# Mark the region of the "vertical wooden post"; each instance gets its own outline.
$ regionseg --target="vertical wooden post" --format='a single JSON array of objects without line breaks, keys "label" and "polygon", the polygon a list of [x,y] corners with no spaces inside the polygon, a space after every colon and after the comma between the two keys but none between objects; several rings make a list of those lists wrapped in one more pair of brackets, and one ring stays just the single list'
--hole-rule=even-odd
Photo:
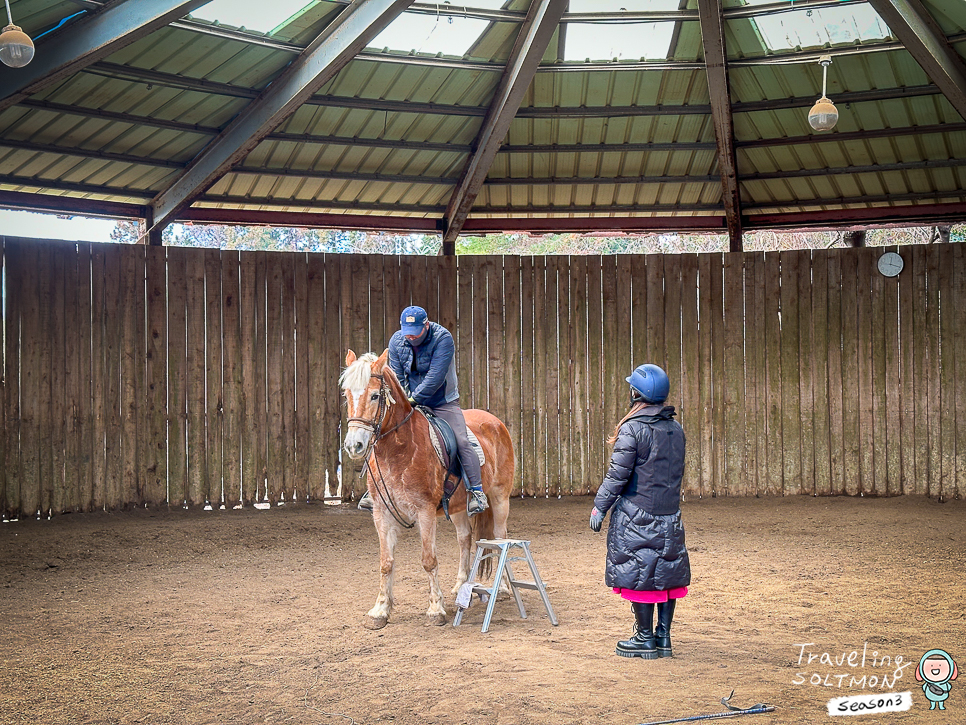
[{"label": "vertical wooden post", "polygon": [[843,471],[845,491],[848,495],[857,495],[861,490],[859,437],[860,415],[858,402],[859,398],[859,362],[857,308],[857,255],[852,251],[843,253],[841,268],[841,290],[842,375],[843,425],[842,431],[843,453]]},{"label": "vertical wooden post", "polygon": [[121,377],[120,400],[121,428],[121,481],[119,506],[127,507],[144,504],[144,483],[140,476],[141,472],[139,461],[144,452],[139,450],[139,425],[138,416],[139,402],[142,398],[141,384],[143,379],[144,347],[144,247],[136,245],[116,245],[115,250],[120,256],[120,280],[121,290],[119,315],[120,319],[119,360]]},{"label": "vertical wooden post", "polygon": [[828,265],[829,253],[825,251],[815,251],[812,258],[812,343],[810,353],[812,357],[814,408],[814,433],[815,495],[829,495],[831,478],[830,463],[830,417],[831,401],[829,381],[829,361],[832,345],[837,345],[837,340],[830,342],[830,325],[828,317],[828,292],[829,280]]},{"label": "vertical wooden post", "polygon": [[[534,374],[536,354],[534,340],[535,331],[534,292],[534,256],[524,256],[521,260],[521,332],[522,358],[526,363],[521,372],[521,389],[528,392],[522,397],[521,426],[521,449],[520,453],[521,471],[521,483],[520,496],[535,496],[536,491],[535,440],[537,426],[536,421],[536,391]],[[462,292],[464,264],[461,258],[461,296]]]},{"label": "vertical wooden post", "polygon": [[684,479],[682,486],[682,495],[687,500],[701,497],[702,444],[701,427],[700,382],[702,374],[702,366],[699,354],[698,319],[698,257],[693,254],[683,255],[681,269],[682,378],[679,384],[682,392],[682,408],[678,419],[684,428],[687,442]]},{"label": "vertical wooden post", "polygon": [[242,473],[244,404],[243,372],[244,368],[241,335],[242,318],[240,288],[240,260],[238,251],[222,250],[221,255],[221,296],[223,351],[223,485],[224,506],[229,510],[239,505],[242,499]]},{"label": "vertical wooden post", "polygon": [[745,360],[744,341],[746,334],[743,288],[743,254],[729,253],[723,256],[723,314],[722,369],[723,395],[715,401],[724,405],[721,418],[724,424],[721,429],[723,446],[718,449],[723,456],[721,491],[723,495],[744,494],[745,442],[748,432],[745,424],[747,410],[744,404]]},{"label": "vertical wooden post", "polygon": [[285,363],[284,352],[284,338],[285,332],[283,314],[283,291],[282,252],[273,252],[268,254],[266,325],[267,338],[266,357],[267,465],[267,502],[274,506],[279,502],[284,489],[285,471],[285,445],[283,372],[282,367]]},{"label": "vertical wooden post", "polygon": [[558,255],[553,258],[557,269],[557,284],[555,292],[557,301],[558,335],[557,357],[558,361],[558,438],[557,455],[559,474],[559,491],[561,495],[570,495],[574,493],[575,487],[574,462],[578,455],[572,442],[572,436],[576,427],[575,414],[571,403],[573,374],[572,334],[574,329],[572,318],[573,310],[573,301],[570,286],[571,279],[570,266],[573,257]]},{"label": "vertical wooden post", "polygon": [[830,250],[827,254],[827,320],[829,398],[829,449],[830,481],[827,493],[831,495],[839,495],[845,492],[845,464],[843,395],[847,392],[843,366],[842,328],[845,311],[843,301],[842,268],[842,258],[845,252],[841,250]]},{"label": "vertical wooden post", "polygon": [[167,393],[168,373],[168,318],[167,299],[169,291],[167,276],[166,248],[159,246],[149,246],[146,251],[147,297],[147,340],[144,408],[147,412],[141,434],[142,448],[141,474],[144,479],[144,499],[149,506],[158,506],[168,501],[167,486],[168,423]]},{"label": "vertical wooden post", "polygon": [[802,492],[803,486],[802,478],[801,437],[802,425],[801,392],[800,323],[799,310],[800,296],[798,268],[801,256],[793,252],[781,252],[781,345],[782,367],[782,423],[783,469],[783,494],[796,495]]},{"label": "vertical wooden post", "polygon": [[[295,419],[295,460],[294,475],[291,487],[295,502],[306,502],[312,498],[310,483],[310,464],[311,458],[308,347],[310,324],[308,302],[308,260],[303,252],[293,255],[294,270],[293,291],[294,319],[293,353],[290,358],[294,375],[294,389],[293,412]],[[373,315],[382,311],[374,309]],[[323,498],[320,489],[319,498]]]},{"label": "vertical wooden post", "polygon": [[223,339],[222,314],[222,252],[217,249],[206,249],[203,258],[205,282],[204,289],[205,373],[205,461],[204,498],[213,510],[219,510],[223,501],[224,462],[224,406],[222,353]]},{"label": "vertical wooden post", "polygon": [[857,444],[859,452],[861,491],[876,494],[874,455],[874,392],[873,388],[874,380],[872,331],[872,292],[875,250],[871,249],[855,250],[857,266],[856,273],[857,352],[859,421]]},{"label": "vertical wooden post", "polygon": [[521,381],[522,369],[525,365],[521,360],[521,299],[520,276],[520,257],[507,255],[504,259],[504,305],[505,313],[504,356],[503,360],[507,402],[505,423],[508,428],[513,441],[515,462],[513,492],[520,491],[521,467],[522,424],[521,413],[523,406]]},{"label": "vertical wooden post", "polygon": [[106,462],[104,486],[105,497],[104,504],[108,510],[117,509],[121,502],[122,469],[121,460],[122,453],[120,407],[120,357],[121,334],[120,259],[116,245],[104,245],[104,305],[103,309],[104,347],[103,388],[104,392],[105,450]]},{"label": "vertical wooden post", "polygon": [[187,337],[187,374],[185,387],[187,407],[187,482],[186,502],[188,506],[205,506],[208,490],[207,451],[206,369],[207,365],[205,317],[206,308],[205,285],[205,249],[188,249],[185,275],[187,284],[186,313]]},{"label": "vertical wooden post", "polygon": [[66,288],[68,284],[68,267],[73,264],[75,244],[57,244],[51,247],[50,265],[47,273],[50,280],[49,299],[50,305],[49,346],[50,364],[50,421],[51,435],[48,445],[53,456],[49,482],[50,492],[50,511],[55,515],[72,509],[74,503],[65,497],[66,473],[67,430],[66,421],[67,416],[66,399],[67,359],[65,354],[66,336]]},{"label": "vertical wooden post", "polygon": [[769,452],[765,490],[769,495],[782,495],[783,489],[784,452],[782,442],[783,403],[782,388],[783,371],[782,366],[780,317],[781,313],[780,274],[781,257],[779,252],[770,252],[765,254],[765,295],[764,299],[765,315],[764,322],[766,353],[766,444]]},{"label": "vertical wooden post", "polygon": [[180,507],[184,505],[188,496],[187,477],[187,411],[188,407],[187,326],[186,308],[188,295],[187,268],[190,250],[179,247],[168,247],[167,251],[168,263],[168,320],[168,442],[169,446],[168,465],[168,494],[167,499],[169,507]]}]

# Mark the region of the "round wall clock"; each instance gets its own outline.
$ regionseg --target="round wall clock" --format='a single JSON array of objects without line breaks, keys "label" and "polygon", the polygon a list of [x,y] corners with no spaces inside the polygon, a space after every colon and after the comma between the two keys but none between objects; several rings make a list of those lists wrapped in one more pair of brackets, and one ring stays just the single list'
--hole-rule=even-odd
[{"label": "round wall clock", "polygon": [[878,257],[877,266],[880,273],[887,277],[895,277],[902,271],[904,264],[902,257],[898,254],[894,252],[887,252]]}]

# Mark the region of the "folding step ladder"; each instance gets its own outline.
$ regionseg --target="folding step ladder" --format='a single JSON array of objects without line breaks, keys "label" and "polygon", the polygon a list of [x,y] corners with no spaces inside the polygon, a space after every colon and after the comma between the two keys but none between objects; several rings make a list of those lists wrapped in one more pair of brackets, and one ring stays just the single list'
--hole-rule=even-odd
[{"label": "folding step ladder", "polygon": [[[530,542],[526,540],[504,539],[488,540],[482,539],[477,542],[477,552],[468,582],[461,589],[461,594],[467,594],[462,589],[470,588],[469,595],[466,599],[466,606],[459,606],[453,622],[454,627],[461,623],[464,612],[475,594],[485,599],[487,605],[481,632],[487,632],[492,618],[501,581],[505,575],[517,605],[521,617],[526,619],[527,615],[518,589],[526,589],[538,591],[552,623],[555,627],[558,622],[549,600],[545,586],[539,574],[529,548]],[[486,587],[476,582],[481,564],[485,559],[499,557],[494,573],[492,587]],[[510,564],[515,561],[526,561],[533,577],[533,582],[516,580]],[[510,551],[521,548],[523,556],[510,556]]]}]

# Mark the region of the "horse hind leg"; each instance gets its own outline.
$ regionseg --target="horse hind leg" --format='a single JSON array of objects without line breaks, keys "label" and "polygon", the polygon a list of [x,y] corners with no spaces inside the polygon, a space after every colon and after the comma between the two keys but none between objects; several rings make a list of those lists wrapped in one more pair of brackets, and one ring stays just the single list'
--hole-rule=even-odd
[{"label": "horse hind leg", "polygon": [[428,624],[440,626],[447,624],[447,619],[442,592],[438,579],[438,560],[436,550],[436,514],[435,509],[419,516],[420,531],[422,548],[422,565],[428,576],[430,603],[427,613]]},{"label": "horse hind leg", "polygon": [[398,530],[393,526],[387,524],[380,518],[376,523],[380,544],[380,589],[373,607],[367,614],[365,628],[377,630],[385,627],[388,622],[393,605],[394,550],[398,536]]},{"label": "horse hind leg", "polygon": [[509,513],[510,503],[509,499],[497,499],[495,496],[492,503],[493,527],[493,538],[500,539],[507,537],[507,524]]}]

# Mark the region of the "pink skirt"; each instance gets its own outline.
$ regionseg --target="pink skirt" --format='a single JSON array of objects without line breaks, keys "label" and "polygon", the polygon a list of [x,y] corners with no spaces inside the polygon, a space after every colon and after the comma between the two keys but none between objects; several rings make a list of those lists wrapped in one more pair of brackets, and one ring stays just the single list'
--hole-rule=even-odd
[{"label": "pink skirt", "polygon": [[679,587],[661,591],[640,591],[628,589],[617,588],[613,588],[614,592],[629,601],[643,603],[662,603],[666,602],[670,599],[679,599],[685,597],[688,592],[687,587]]}]

